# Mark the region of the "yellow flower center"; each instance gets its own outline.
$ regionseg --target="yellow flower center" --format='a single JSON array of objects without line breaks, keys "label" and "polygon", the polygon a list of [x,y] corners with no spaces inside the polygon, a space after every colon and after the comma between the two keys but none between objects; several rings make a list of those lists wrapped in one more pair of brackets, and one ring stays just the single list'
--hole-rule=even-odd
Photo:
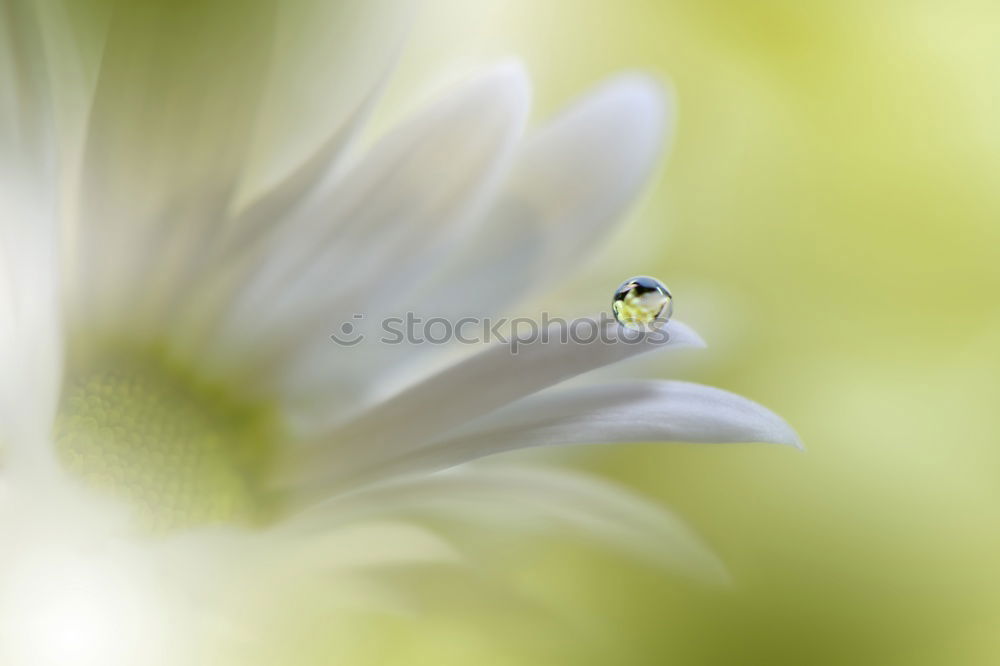
[{"label": "yellow flower center", "polygon": [[267,474],[272,468],[281,432],[275,409],[245,399],[230,388],[202,381],[197,375],[160,352],[109,355],[96,363],[89,363],[68,378],[56,424],[55,439],[61,457],[67,467],[95,488],[133,501],[142,525],[156,532],[216,523],[254,524],[263,521],[275,510],[276,498],[264,488]]}]

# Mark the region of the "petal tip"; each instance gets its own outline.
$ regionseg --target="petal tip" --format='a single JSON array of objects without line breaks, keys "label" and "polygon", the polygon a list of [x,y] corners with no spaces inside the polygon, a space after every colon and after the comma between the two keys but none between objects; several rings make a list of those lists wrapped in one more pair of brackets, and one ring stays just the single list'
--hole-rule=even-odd
[{"label": "petal tip", "polygon": [[805,446],[801,439],[795,431],[790,429],[791,436],[786,443],[791,446],[798,451],[803,453],[807,451]]},{"label": "petal tip", "polygon": [[807,450],[798,434],[787,422],[775,413],[770,412],[771,416],[775,422],[772,427],[773,431],[764,441],[767,443],[771,443],[790,447],[804,453]]},{"label": "petal tip", "polygon": [[609,91],[615,91],[620,98],[629,100],[630,102],[661,110],[665,109],[673,99],[672,85],[666,80],[651,73],[637,70],[621,72],[607,80],[604,88]]},{"label": "petal tip", "polygon": [[708,346],[704,339],[691,327],[676,320],[672,320],[667,324],[667,328],[669,335],[669,339],[673,344],[695,348],[705,348]]},{"label": "petal tip", "polygon": [[666,129],[671,125],[675,100],[673,86],[667,81],[646,72],[633,71],[620,73],[606,82],[602,87],[602,92],[619,110],[623,117],[642,120],[649,133],[656,134],[662,140]]},{"label": "petal tip", "polygon": [[498,62],[489,67],[481,76],[480,82],[487,88],[501,95],[519,107],[523,107],[526,113],[530,107],[532,95],[531,78],[524,63],[517,58],[510,58]]}]

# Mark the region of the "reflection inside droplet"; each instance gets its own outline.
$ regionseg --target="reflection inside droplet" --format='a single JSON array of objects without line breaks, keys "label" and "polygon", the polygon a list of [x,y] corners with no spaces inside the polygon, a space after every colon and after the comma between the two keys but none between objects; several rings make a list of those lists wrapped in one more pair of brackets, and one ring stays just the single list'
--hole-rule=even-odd
[{"label": "reflection inside droplet", "polygon": [[666,286],[657,279],[646,276],[639,276],[627,280],[618,287],[613,297],[612,308],[616,319],[621,325],[634,330],[653,330],[666,324],[672,313],[672,295]]}]

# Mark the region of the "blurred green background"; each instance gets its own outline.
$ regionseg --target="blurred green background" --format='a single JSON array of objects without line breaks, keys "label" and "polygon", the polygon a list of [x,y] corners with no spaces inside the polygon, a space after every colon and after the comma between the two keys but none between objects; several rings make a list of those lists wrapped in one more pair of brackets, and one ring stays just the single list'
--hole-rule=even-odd
[{"label": "blurred green background", "polygon": [[[378,662],[408,664],[1000,664],[1000,419],[997,402],[1000,266],[1000,4],[985,1],[867,0],[665,0],[614,3],[591,0],[511,0],[500,2],[437,0],[422,13],[382,110],[383,121],[449,73],[511,53],[524,59],[536,83],[538,118],[544,118],[604,76],[622,69],[641,68],[673,81],[680,104],[673,154],[610,246],[560,291],[570,315],[602,308],[612,287],[632,273],[661,276],[676,293],[676,316],[694,325],[711,344],[706,352],[647,360],[629,370],[651,376],[678,376],[735,390],[774,408],[798,429],[809,450],[804,454],[766,446],[634,446],[586,452],[578,461],[673,507],[697,529],[730,567],[733,584],[715,587],[679,580],[624,558],[558,541],[496,552],[515,585],[555,611],[549,620],[516,608],[471,609],[438,597],[444,609],[413,620],[388,621],[357,634]],[[636,255],[635,238],[649,244]]]}]

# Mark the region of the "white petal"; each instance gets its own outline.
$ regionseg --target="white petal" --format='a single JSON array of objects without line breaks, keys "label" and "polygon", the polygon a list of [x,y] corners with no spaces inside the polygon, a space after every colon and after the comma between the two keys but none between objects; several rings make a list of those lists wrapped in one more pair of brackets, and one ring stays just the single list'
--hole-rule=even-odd
[{"label": "white petal", "polygon": [[545,393],[519,401],[460,429],[443,440],[416,451],[380,469],[382,474],[446,468],[471,460],[515,449],[566,444],[596,444],[626,442],[661,442],[728,443],[757,442],[783,444],[802,449],[797,435],[781,417],[747,398],[716,388],[679,381],[649,381],[584,387]]},{"label": "white petal", "polygon": [[447,251],[460,228],[472,217],[493,191],[520,134],[529,109],[527,77],[518,65],[503,65],[475,79],[389,135],[343,180],[307,205],[282,231],[271,247],[272,257],[241,286],[238,298],[206,356],[211,362],[245,367],[249,355],[284,369],[283,354],[313,342],[330,350],[326,320],[334,313],[364,308],[366,312],[398,296],[420,273],[432,270],[441,254]]},{"label": "white petal", "polygon": [[412,2],[395,0],[339,0],[335,2],[305,2],[285,0],[277,4],[276,28],[265,93],[261,101],[240,199],[253,201],[255,193],[269,190],[281,182],[332,136],[351,136],[358,113],[393,66],[413,17]]},{"label": "white petal", "polygon": [[[161,337],[182,326],[194,293],[203,302],[207,273],[229,273],[233,261],[245,258],[247,248],[329,175],[360,126],[390,68],[406,25],[408,13],[385,1],[324,3],[295,1],[249,5],[225,1],[169,10],[169,17],[134,6],[116,12],[96,100],[82,184],[85,211],[77,272],[89,278],[89,293],[76,293],[78,318],[100,319],[127,313],[130,325],[141,319],[141,332]],[[304,33],[319,33],[315,39],[303,39]]]},{"label": "white petal", "polygon": [[155,336],[155,318],[178,278],[218,229],[245,164],[248,144],[274,29],[268,3],[225,2],[203,3],[120,3],[116,6],[101,63],[81,170],[79,224],[73,246],[74,272],[69,275],[74,321],[106,323],[117,317]]},{"label": "white petal", "polygon": [[0,22],[0,124],[0,166],[3,170],[4,181],[29,173],[37,173],[52,156],[45,149],[50,147],[52,127],[51,96],[47,80],[48,70],[42,46],[41,26],[36,8],[31,3],[6,1],[0,7],[4,20]]},{"label": "white petal", "polygon": [[55,466],[49,436],[59,391],[61,351],[61,338],[58,324],[55,245],[52,231],[55,221],[54,201],[18,201],[27,193],[23,190],[12,195],[6,181],[0,188],[0,243],[0,380],[0,456],[13,468],[23,464],[51,471]]},{"label": "white petal", "polygon": [[374,89],[369,99],[363,101],[353,117],[349,118],[302,163],[278,184],[219,224],[225,228],[216,234],[215,240],[197,249],[188,260],[187,270],[178,274],[162,304],[160,323],[164,331],[169,333],[178,349],[189,348],[203,340],[219,313],[233,306],[234,295],[250,275],[268,260],[271,243],[282,224],[299,207],[319,190],[335,170],[348,146],[358,133],[377,96]]},{"label": "white petal", "polygon": [[72,188],[79,177],[78,168],[81,158],[89,109],[93,97],[113,8],[111,3],[82,2],[57,0],[53,2],[35,3],[41,19],[48,68],[60,137],[59,141],[62,167],[68,188]]},{"label": "white petal", "polygon": [[[183,331],[186,319],[199,314],[191,309],[191,289],[197,289],[204,308],[218,309],[217,303],[203,296],[203,292],[242,280],[249,267],[262,263],[270,236],[293,211],[332,182],[388,79],[409,20],[409,7],[393,1],[351,0],[337,3],[283,2],[277,6],[275,49],[270,63],[268,81],[255,127],[255,140],[239,192],[235,195],[232,214],[222,221],[224,228],[209,248],[200,248],[199,259],[174,290],[175,301],[165,307],[172,317],[164,324]],[[315,39],[303,39],[303,33],[319,31]]]},{"label": "white petal", "polygon": [[60,343],[56,292],[58,275],[55,238],[58,207],[53,139],[54,133],[46,63],[41,50],[40,24],[31,3],[4,3],[5,20],[0,22],[0,445],[6,465],[23,471],[50,472],[56,468],[48,439],[59,388]]},{"label": "white petal", "polygon": [[708,443],[763,442],[802,447],[797,435],[781,417],[751,400],[718,388],[685,382],[653,380],[583,387],[551,392],[527,398],[488,416],[457,433],[451,440],[502,437],[505,433],[531,445],[537,444],[666,441]]},{"label": "white petal", "polygon": [[594,319],[572,322],[578,331],[603,329],[603,338],[589,342],[583,337],[560,339],[561,326],[553,323],[548,340],[539,338],[520,344],[515,354],[509,345],[497,344],[404,391],[323,438],[292,473],[297,483],[311,481],[327,487],[334,479],[345,480],[362,470],[403,455],[453,428],[533,393],[585,372],[644,353],[670,346],[698,346],[704,343],[691,329],[676,321],[669,322],[664,330],[637,338],[628,336],[615,320],[605,320],[603,324]]},{"label": "white petal", "polygon": [[[498,314],[532,288],[547,285],[549,277],[566,275],[586,257],[600,249],[600,239],[609,233],[640,191],[664,150],[664,138],[673,120],[672,96],[653,80],[643,75],[622,75],[608,81],[534,133],[522,145],[509,178],[475,240],[425,293],[434,306],[451,303],[467,308],[456,315]],[[444,317],[452,312],[433,312]]]},{"label": "white petal", "polygon": [[436,474],[402,478],[331,500],[304,512],[299,520],[329,527],[343,521],[402,512],[419,515],[438,514],[462,518],[471,526],[522,531],[535,527],[541,517],[546,527],[558,522],[592,537],[685,572],[718,580],[726,577],[722,564],[682,522],[663,508],[601,479],[565,470],[507,466],[475,465]]}]

